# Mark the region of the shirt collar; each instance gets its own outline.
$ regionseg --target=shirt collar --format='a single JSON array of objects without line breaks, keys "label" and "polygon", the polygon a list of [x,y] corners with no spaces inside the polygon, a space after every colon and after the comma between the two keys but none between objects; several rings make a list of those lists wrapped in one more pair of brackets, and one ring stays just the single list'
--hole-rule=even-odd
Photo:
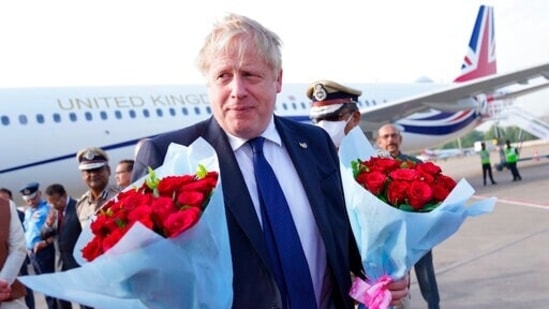
[{"label": "shirt collar", "polygon": [[[274,122],[274,116],[272,116],[270,121],[267,127],[264,132],[259,135],[281,147],[282,144],[281,139],[279,134],[276,129]],[[244,139],[233,135],[229,133],[226,133],[228,137],[229,142],[233,151],[237,150],[243,145],[247,143],[248,139]]]}]

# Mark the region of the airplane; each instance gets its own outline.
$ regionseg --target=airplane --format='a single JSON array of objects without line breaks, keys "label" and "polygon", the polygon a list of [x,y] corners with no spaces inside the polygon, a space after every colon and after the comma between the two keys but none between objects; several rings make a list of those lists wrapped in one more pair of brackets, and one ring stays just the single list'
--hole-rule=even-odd
[{"label": "airplane", "polygon": [[435,162],[439,160],[446,160],[450,158],[467,156],[476,153],[472,147],[470,148],[462,148],[440,149],[425,149],[421,151],[419,155],[415,156],[419,159],[423,161],[431,161]]},{"label": "airplane", "polygon": [[[78,198],[86,189],[79,175],[75,154],[79,149],[89,146],[100,147],[109,153],[111,170],[120,159],[133,157],[136,143],[141,139],[190,125],[211,116],[206,86],[197,84],[193,85],[79,87],[27,88],[0,88],[0,133],[3,138],[0,150],[0,187],[6,187],[14,192],[14,197],[20,197],[17,191],[26,183],[37,180],[41,185],[41,190],[51,183],[62,183],[74,197]],[[549,85],[549,62],[498,75],[496,68],[493,7],[480,6],[467,52],[464,59],[460,76],[451,84],[423,83],[401,84],[348,84],[354,88],[362,89],[363,94],[358,103],[362,115],[361,128],[370,136],[382,123],[393,122],[402,128],[403,141],[402,150],[406,152],[428,148],[456,138],[474,129],[489,117],[487,107],[491,102],[513,98],[539,90]],[[308,84],[284,84],[274,111],[278,115],[309,123],[309,99],[304,95]],[[521,89],[507,90],[515,84]]]}]

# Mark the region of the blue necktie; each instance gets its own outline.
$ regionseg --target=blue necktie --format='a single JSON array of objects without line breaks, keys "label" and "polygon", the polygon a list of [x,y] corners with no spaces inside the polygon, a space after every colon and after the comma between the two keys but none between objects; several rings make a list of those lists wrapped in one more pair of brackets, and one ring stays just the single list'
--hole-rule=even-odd
[{"label": "blue necktie", "polygon": [[307,261],[292,217],[286,199],[274,173],[263,153],[263,145],[266,138],[258,137],[248,141],[253,151],[253,159],[254,173],[258,189],[262,218],[263,230],[272,269],[280,291],[284,308],[299,309],[317,308],[313,285]]}]

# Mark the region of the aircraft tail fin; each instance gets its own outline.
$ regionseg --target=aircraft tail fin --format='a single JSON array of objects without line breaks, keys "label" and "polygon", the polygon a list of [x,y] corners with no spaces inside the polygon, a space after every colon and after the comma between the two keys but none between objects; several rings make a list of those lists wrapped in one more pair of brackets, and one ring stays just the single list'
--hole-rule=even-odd
[{"label": "aircraft tail fin", "polygon": [[497,73],[496,58],[496,52],[493,7],[481,5],[479,9],[472,34],[469,43],[468,49],[461,66],[461,74],[453,82],[462,82],[472,80],[477,78],[491,75]]}]

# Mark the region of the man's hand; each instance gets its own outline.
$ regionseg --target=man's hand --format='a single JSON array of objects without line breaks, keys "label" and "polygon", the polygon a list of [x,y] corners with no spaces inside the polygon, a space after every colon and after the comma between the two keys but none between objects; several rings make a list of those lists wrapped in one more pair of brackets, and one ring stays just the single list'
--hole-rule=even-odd
[{"label": "man's hand", "polygon": [[6,300],[10,297],[11,292],[11,288],[8,283],[8,282],[2,279],[0,279],[0,302]]},{"label": "man's hand", "polygon": [[46,247],[50,244],[50,240],[51,238],[53,242],[53,237],[51,237],[46,240],[43,240],[35,244],[33,252],[36,254],[39,251]]},{"label": "man's hand", "polygon": [[407,273],[406,276],[402,279],[391,282],[387,287],[390,292],[391,292],[392,300],[390,304],[393,306],[402,304],[402,303],[404,299],[408,294],[409,293],[408,289],[409,283],[409,276]]}]

